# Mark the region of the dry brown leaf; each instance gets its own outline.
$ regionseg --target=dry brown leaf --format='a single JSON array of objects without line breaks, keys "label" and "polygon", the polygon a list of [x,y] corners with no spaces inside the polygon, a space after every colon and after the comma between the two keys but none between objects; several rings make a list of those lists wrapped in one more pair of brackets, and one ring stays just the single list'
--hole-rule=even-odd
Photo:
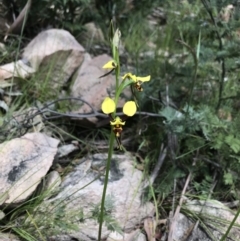
[{"label": "dry brown leaf", "polygon": [[25,6],[22,10],[18,16],[7,31],[6,36],[5,34],[4,41],[8,40],[7,39],[9,34],[12,33],[20,33],[24,23],[24,19],[26,18],[28,13],[31,6],[32,0],[28,0]]},{"label": "dry brown leaf", "polygon": [[153,241],[157,240],[155,238],[155,233],[156,221],[152,218],[149,217],[149,218],[144,219],[144,229],[147,234],[148,240],[149,241]]}]

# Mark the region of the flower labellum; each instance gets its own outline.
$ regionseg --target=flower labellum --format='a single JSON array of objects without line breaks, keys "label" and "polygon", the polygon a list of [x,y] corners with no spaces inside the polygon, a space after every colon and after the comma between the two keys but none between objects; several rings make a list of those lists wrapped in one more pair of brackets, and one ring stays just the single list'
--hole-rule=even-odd
[{"label": "flower labellum", "polygon": [[114,100],[108,97],[106,97],[102,103],[101,110],[102,108],[103,113],[108,114],[110,114],[114,112],[116,108],[116,106]]},{"label": "flower labellum", "polygon": [[117,126],[121,125],[125,125],[125,122],[122,121],[120,117],[117,116],[113,121],[110,121],[110,124],[113,125]]},{"label": "flower labellum", "polygon": [[117,116],[113,121],[110,121],[110,123],[113,127],[114,125],[113,129],[114,133],[115,133],[116,137],[120,137],[122,132],[122,126],[125,125],[125,122],[122,121],[120,117]]}]

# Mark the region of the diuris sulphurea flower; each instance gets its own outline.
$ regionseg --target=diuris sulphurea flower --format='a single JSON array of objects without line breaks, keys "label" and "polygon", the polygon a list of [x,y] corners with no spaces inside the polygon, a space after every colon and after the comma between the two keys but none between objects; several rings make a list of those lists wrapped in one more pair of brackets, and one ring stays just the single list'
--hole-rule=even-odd
[{"label": "diuris sulphurea flower", "polygon": [[[125,121],[122,120],[119,116],[113,117],[113,115],[111,115],[115,112],[116,108],[116,105],[113,99],[106,97],[103,102],[101,107],[103,112],[104,113],[110,116],[110,124],[113,128],[119,147],[120,149],[121,147],[121,134],[123,129],[122,126],[125,125]],[[136,105],[134,101],[128,101],[124,104],[123,109],[123,113],[128,116],[132,116],[136,113],[137,109]]]},{"label": "diuris sulphurea flower", "polygon": [[131,79],[133,82],[134,86],[139,92],[143,91],[143,88],[141,86],[142,83],[150,81],[151,77],[150,75],[149,75],[145,77],[141,77],[134,75],[130,73],[125,74],[122,78],[123,80],[127,79]]}]

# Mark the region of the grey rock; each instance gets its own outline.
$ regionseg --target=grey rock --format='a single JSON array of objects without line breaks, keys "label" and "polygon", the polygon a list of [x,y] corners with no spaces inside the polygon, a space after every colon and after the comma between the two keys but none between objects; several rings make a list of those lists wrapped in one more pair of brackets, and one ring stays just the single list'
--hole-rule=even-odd
[{"label": "grey rock", "polygon": [[[82,211],[84,215],[84,222],[77,222],[78,231],[73,231],[68,234],[79,240],[97,240],[98,232],[98,223],[93,219],[91,219],[93,208],[100,204],[102,195],[104,178],[103,178],[105,163],[106,165],[107,154],[93,154],[95,155],[83,158],[81,164],[77,165],[73,171],[66,176],[61,185],[61,192],[56,196],[44,202],[46,210],[50,209],[58,203],[64,204],[66,208],[65,216],[69,217]],[[140,188],[144,173],[134,168],[133,157],[129,154],[125,154],[123,155],[113,155],[111,164],[111,168],[107,192],[107,202],[112,202],[113,208],[111,211],[111,215],[116,221],[123,232],[129,232],[135,229],[135,225],[140,223],[143,218],[149,215],[154,209],[153,204],[151,203],[142,204],[141,201],[141,188]],[[102,239],[108,237],[111,232],[103,225]],[[40,215],[39,219],[43,219]],[[36,221],[38,218],[34,217]]]},{"label": "grey rock", "polygon": [[[208,229],[208,234],[210,231],[210,237],[212,237],[212,240],[220,240],[221,238],[226,232],[230,224],[234,218],[236,214],[236,212],[230,209],[226,206],[220,202],[216,200],[198,201],[200,200],[193,200],[191,201],[187,201],[185,205],[185,208],[190,211],[193,212],[197,215],[201,215],[201,218],[205,225]],[[240,217],[237,217],[237,218],[233,226],[226,239],[228,241],[233,241],[240,240]]]},{"label": "grey rock", "polygon": [[52,164],[55,155],[57,151],[57,147],[59,140],[49,137],[44,134],[40,133],[29,133],[19,138],[17,138],[1,144],[0,147],[1,162],[0,163],[0,192],[3,196],[5,193],[9,197],[3,202],[6,204],[15,204],[21,202],[25,200],[31,195],[38,185],[43,177],[45,176]]},{"label": "grey rock", "polygon": [[108,236],[107,241],[147,241],[146,235],[144,235],[140,229],[136,229],[138,230],[135,230],[130,233],[125,233],[122,235],[119,234],[115,232],[112,233]]},{"label": "grey rock", "polygon": [[43,179],[40,192],[45,196],[45,200],[46,199],[56,194],[59,190],[61,183],[61,179],[60,174],[56,171],[52,171],[46,175]]},{"label": "grey rock", "polygon": [[8,233],[10,234],[6,233],[1,233],[0,231],[0,240],[3,241],[20,241],[20,239],[18,239],[15,235]]},{"label": "grey rock", "polygon": [[[175,228],[173,234],[173,240],[183,240],[194,241],[198,240],[205,241],[211,241],[220,240],[227,230],[236,213],[224,205],[220,202],[216,200],[209,200],[205,201],[201,200],[190,200],[192,201],[186,199],[185,203],[182,208],[187,213],[192,213],[194,217],[201,217],[201,222],[195,227],[197,220],[191,219],[181,213],[178,215]],[[238,217],[227,238],[225,239],[228,241],[233,241],[240,240],[240,218]]]},{"label": "grey rock", "polygon": [[181,213],[180,212],[178,218],[176,222],[177,223],[176,228],[173,233],[173,240],[179,240],[198,241],[196,240],[203,241],[212,241],[206,234],[198,225],[198,227],[197,229],[193,229],[196,222],[191,221],[191,220]]},{"label": "grey rock", "polygon": [[36,70],[41,74],[41,79],[50,81],[51,85],[53,89],[62,87],[68,80],[72,75],[75,70],[82,64],[84,58],[84,54],[85,50],[68,31],[57,29],[49,29],[38,34],[27,46],[24,50],[23,54],[23,58],[29,61],[32,67]]},{"label": "grey rock", "polygon": [[[56,157],[57,160],[55,160],[56,164],[57,162],[60,163],[64,163],[65,161],[61,159],[64,157],[65,157],[74,151],[79,150],[79,146],[74,144],[66,144],[68,145],[64,145],[58,148],[57,154]],[[60,160],[58,159],[61,158]]]}]

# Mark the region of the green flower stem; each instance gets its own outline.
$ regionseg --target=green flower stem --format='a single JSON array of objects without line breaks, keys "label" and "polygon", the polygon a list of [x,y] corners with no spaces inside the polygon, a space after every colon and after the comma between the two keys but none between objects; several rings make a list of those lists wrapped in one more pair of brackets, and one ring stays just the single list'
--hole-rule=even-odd
[{"label": "green flower stem", "polygon": [[118,93],[119,85],[119,81],[120,69],[120,65],[118,52],[116,49],[116,55],[115,53],[114,60],[115,60],[117,64],[117,68],[115,70],[116,81],[115,92],[115,102],[116,108],[113,114],[113,118],[115,118],[117,106],[118,106],[118,101],[120,93]]},{"label": "green flower stem", "polygon": [[[101,207],[99,219],[98,241],[101,241],[102,227],[104,220],[104,215],[105,199],[107,190],[108,180],[110,168],[111,160],[113,152],[114,143],[115,137],[115,132],[114,134],[113,129],[112,127],[111,131],[109,143],[108,157],[107,162],[105,176],[104,185],[101,203]],[[120,64],[118,48],[113,42],[113,36],[114,30],[112,22],[111,21],[110,30],[111,34],[110,35],[112,52],[113,58],[117,64],[117,66],[115,70],[116,81],[115,92],[115,103],[116,107],[118,105],[118,101],[121,91],[119,91],[119,84],[120,68]],[[113,114],[112,112],[112,116],[114,120],[116,113],[116,108]]]},{"label": "green flower stem", "polygon": [[[124,82],[123,80],[117,89],[116,87],[115,96],[115,103],[117,107],[119,97],[120,95],[126,87],[134,83],[133,82],[132,80],[124,80]],[[117,76],[116,77],[116,82],[117,80]],[[116,73],[117,74],[117,70]],[[115,118],[115,115],[114,116]]]},{"label": "green flower stem", "polygon": [[108,179],[109,175],[110,167],[113,151],[114,142],[115,138],[115,135],[112,129],[111,131],[109,143],[108,157],[107,161],[104,184],[103,192],[102,197],[101,203],[101,207],[99,221],[98,241],[101,241],[102,227],[104,219],[104,212],[105,200],[107,188],[108,183]]},{"label": "green flower stem", "polygon": [[115,119],[116,111],[118,104],[119,95],[116,94],[115,99],[116,108],[114,113],[114,117]]},{"label": "green flower stem", "polygon": [[118,67],[117,67],[116,71],[115,69],[116,76],[116,80],[115,93],[115,100],[116,108],[117,108],[118,101],[117,94],[118,96],[117,90],[118,92],[119,83],[119,79],[118,74],[117,76],[118,70],[117,71]]},{"label": "green flower stem", "polygon": [[115,54],[114,58],[117,64],[117,67],[115,72],[116,74],[116,91],[117,91],[119,87],[119,83],[120,69],[120,67],[119,54],[118,50],[116,50],[116,54]]}]

